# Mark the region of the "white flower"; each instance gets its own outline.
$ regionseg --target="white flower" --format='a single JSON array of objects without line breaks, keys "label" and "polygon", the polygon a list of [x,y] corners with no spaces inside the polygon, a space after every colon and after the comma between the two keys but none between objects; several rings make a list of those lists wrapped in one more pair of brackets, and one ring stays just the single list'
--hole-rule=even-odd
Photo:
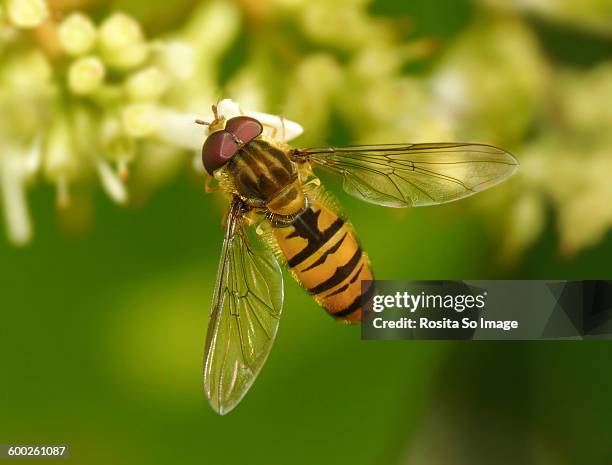
[{"label": "white flower", "polygon": [[[162,139],[170,144],[187,149],[200,150],[208,134],[208,126],[196,124],[194,120],[211,121],[215,118],[211,110],[206,114],[185,114],[173,112],[166,112],[160,130],[158,134]],[[255,111],[245,111],[235,102],[230,99],[224,99],[217,106],[218,114],[226,119],[242,115],[253,117],[264,125],[264,135],[281,139],[284,132],[284,140],[289,141],[304,133],[301,125],[293,121],[285,119],[279,116]]]}]

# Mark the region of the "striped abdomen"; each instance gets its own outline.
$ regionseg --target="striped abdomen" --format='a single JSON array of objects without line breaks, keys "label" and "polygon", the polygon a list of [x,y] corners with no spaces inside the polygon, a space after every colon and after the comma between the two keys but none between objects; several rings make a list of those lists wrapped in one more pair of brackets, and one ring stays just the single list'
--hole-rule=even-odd
[{"label": "striped abdomen", "polygon": [[360,321],[362,307],[372,295],[374,288],[370,287],[362,294],[361,280],[373,280],[366,253],[362,251],[353,232],[338,215],[317,201],[313,201],[309,206],[290,226],[273,229],[276,239],[295,277],[331,315],[340,320],[355,323]]}]

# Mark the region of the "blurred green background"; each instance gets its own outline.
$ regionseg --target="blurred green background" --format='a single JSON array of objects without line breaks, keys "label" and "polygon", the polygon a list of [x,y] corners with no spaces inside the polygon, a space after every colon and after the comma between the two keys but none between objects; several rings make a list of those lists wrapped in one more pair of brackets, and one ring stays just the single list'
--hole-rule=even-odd
[{"label": "blurred green background", "polygon": [[[61,204],[62,171],[52,168],[54,123],[66,115],[86,113],[85,147],[100,137],[99,147],[117,148],[95,129],[107,116],[122,113],[127,97],[99,90],[83,93],[66,81],[73,58],[54,58],[46,35],[27,28],[3,33],[0,53],[1,159],[9,160],[9,149],[42,138],[42,169],[28,183],[28,211],[37,232],[25,247],[11,246],[11,218],[0,246],[0,443],[69,444],[72,464],[222,464],[609,464],[612,459],[611,375],[607,367],[612,351],[607,341],[511,343],[419,341],[360,341],[359,328],[335,324],[287,275],[284,313],[275,345],[260,376],[241,404],[230,415],[219,417],[208,407],[201,385],[203,342],[222,236],[223,198],[203,193],[203,178],[192,169],[192,151],[173,146],[155,130],[140,132],[123,115],[119,132],[130,168],[128,203],[121,209],[98,190],[90,169],[70,170],[70,203]],[[612,208],[612,2],[601,0],[539,2],[390,0],[189,2],[95,1],[50,1],[51,20],[59,22],[72,10],[84,11],[97,25],[118,10],[133,15],[150,44],[177,38],[193,48],[193,75],[161,96],[145,100],[150,107],[205,114],[216,99],[229,96],[248,108],[282,114],[304,125],[305,133],[294,145],[318,145],[375,142],[470,140],[502,146],[513,152],[522,163],[519,175],[495,189],[455,204],[407,211],[388,210],[349,199],[331,177],[321,176],[353,222],[379,279],[604,279],[610,277]],[[30,90],[31,101],[12,89],[12,69],[27,83],[37,68],[19,64],[39,48],[48,58],[54,92]],[[107,84],[118,88],[133,68],[112,65],[113,55],[103,51]],[[4,211],[11,211],[9,189],[4,187]],[[121,164],[122,158],[108,155],[107,162]]]}]

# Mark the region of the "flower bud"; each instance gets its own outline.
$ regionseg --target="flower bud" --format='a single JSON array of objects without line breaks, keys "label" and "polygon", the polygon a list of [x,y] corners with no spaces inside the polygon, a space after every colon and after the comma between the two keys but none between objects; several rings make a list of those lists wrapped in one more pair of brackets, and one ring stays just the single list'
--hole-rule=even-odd
[{"label": "flower bud", "polygon": [[45,0],[7,0],[6,4],[8,16],[10,20],[16,27],[25,28],[33,28],[39,26],[47,17],[49,12]]},{"label": "flower bud", "polygon": [[76,94],[85,95],[90,94],[97,90],[104,80],[105,74],[105,66],[99,58],[92,56],[88,56],[77,60],[71,64],[68,74],[68,78],[69,88]]},{"label": "flower bud", "polygon": [[122,13],[115,13],[103,22],[100,29],[100,45],[103,56],[110,66],[123,69],[127,69],[135,67],[143,63],[148,54],[148,48],[146,43],[139,23],[130,16]]},{"label": "flower bud", "polygon": [[156,67],[152,66],[134,73],[127,81],[126,86],[127,92],[130,98],[136,100],[155,100],[161,97],[168,88],[169,82],[166,74]]},{"label": "flower bud", "polygon": [[94,25],[91,19],[87,16],[81,13],[73,13],[63,20],[58,29],[58,34],[61,47],[70,55],[81,55],[88,52],[94,47],[97,33]]},{"label": "flower bud", "polygon": [[161,114],[160,110],[156,105],[148,103],[133,103],[125,107],[122,112],[122,124],[127,134],[136,138],[145,137],[155,132],[160,127]]},{"label": "flower bud", "polygon": [[143,41],[144,37],[140,25],[135,19],[128,15],[123,13],[115,13],[104,21],[101,26],[100,35],[101,43],[102,47],[111,51],[127,47]]},{"label": "flower bud", "polygon": [[194,48],[185,42],[177,41],[171,42],[156,43],[157,58],[156,62],[163,71],[178,79],[186,79],[192,76],[196,61]]}]

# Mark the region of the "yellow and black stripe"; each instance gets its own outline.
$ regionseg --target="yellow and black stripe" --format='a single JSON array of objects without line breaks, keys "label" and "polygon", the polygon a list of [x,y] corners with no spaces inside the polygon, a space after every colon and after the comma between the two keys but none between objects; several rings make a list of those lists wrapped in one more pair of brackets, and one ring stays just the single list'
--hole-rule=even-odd
[{"label": "yellow and black stripe", "polygon": [[361,281],[373,279],[367,255],[360,247],[352,230],[341,217],[318,201],[313,199],[307,209],[296,218],[290,226],[273,229],[279,247],[295,277],[334,318],[355,324],[361,320],[362,306],[373,296],[374,288],[371,284],[363,293]]},{"label": "yellow and black stripe", "polygon": [[227,168],[239,193],[246,198],[270,201],[284,188],[296,180],[297,174],[295,166],[283,151],[264,140],[256,139],[242,147],[237,154],[228,161]]}]

